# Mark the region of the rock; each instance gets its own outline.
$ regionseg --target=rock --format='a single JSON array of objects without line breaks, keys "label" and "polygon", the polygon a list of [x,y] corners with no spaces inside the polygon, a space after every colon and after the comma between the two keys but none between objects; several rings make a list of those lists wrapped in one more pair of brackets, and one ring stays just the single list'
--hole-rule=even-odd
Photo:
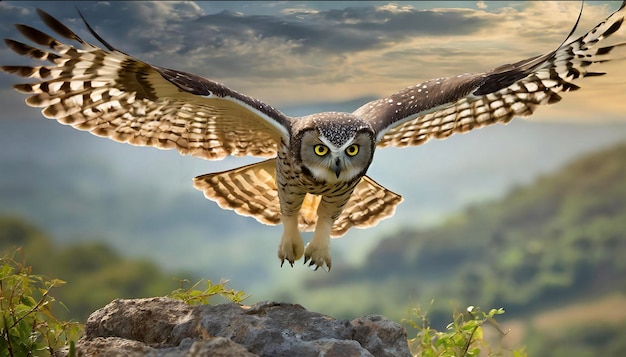
[{"label": "rock", "polygon": [[[157,351],[155,349],[150,347],[142,342],[116,337],[97,337],[93,339],[81,339],[77,345],[77,355],[82,356],[127,356],[131,357],[140,356],[146,356]],[[63,353],[56,353],[55,356],[63,356],[67,355],[67,351],[60,351]]]},{"label": "rock", "polygon": [[[202,356],[323,356],[327,357],[354,356],[410,356],[405,329],[400,325],[381,316],[375,315],[358,318],[352,321],[335,319],[325,315],[309,311],[297,304],[262,302],[249,306],[243,306],[232,303],[216,305],[189,306],[180,301],[167,298],[152,298],[148,299],[115,300],[89,317],[85,327],[85,334],[76,344],[77,356],[153,356],[157,357]],[[68,350],[58,352],[54,356],[67,356]]]},{"label": "rock", "polygon": [[352,320],[351,324],[354,329],[353,339],[357,341],[366,349],[375,356],[397,356],[403,354],[397,354],[406,350],[406,355],[410,355],[408,347],[406,330],[399,324],[380,315],[370,315]]},{"label": "rock", "polygon": [[148,345],[178,345],[181,340],[172,340],[172,330],[177,327],[193,320],[192,312],[194,307],[183,303],[179,300],[164,298],[151,298],[147,299],[126,300],[116,299],[103,308],[98,310],[90,315],[85,326],[85,336],[93,338],[98,337],[117,337],[142,342]]}]

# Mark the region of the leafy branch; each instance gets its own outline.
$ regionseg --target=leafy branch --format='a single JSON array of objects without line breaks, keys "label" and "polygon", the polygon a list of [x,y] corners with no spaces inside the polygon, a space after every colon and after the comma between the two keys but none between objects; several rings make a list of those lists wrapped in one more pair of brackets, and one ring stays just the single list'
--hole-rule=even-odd
[{"label": "leafy branch", "polygon": [[83,330],[83,326],[75,322],[61,322],[52,315],[51,307],[54,302],[61,304],[50,293],[52,289],[64,285],[64,281],[57,279],[50,280],[41,276],[32,274],[32,268],[26,265],[23,256],[20,261],[16,260],[15,256],[22,253],[20,248],[11,257],[0,257],[0,356],[18,356],[37,355],[43,353],[51,355],[58,349],[79,338]]},{"label": "leafy branch", "polygon": [[250,297],[243,292],[232,289],[226,289],[227,280],[220,280],[219,284],[214,284],[209,280],[206,281],[206,287],[203,291],[196,288],[204,281],[200,280],[187,289],[185,285],[191,282],[187,279],[179,280],[180,288],[177,289],[168,294],[168,297],[180,300],[189,305],[194,305],[207,304],[210,298],[217,296],[221,296],[235,303],[239,304],[248,297]]},{"label": "leafy branch", "polygon": [[471,305],[465,312],[454,312],[453,317],[453,322],[447,325],[445,331],[438,331],[431,327],[426,313],[418,308],[410,310],[410,318],[401,321],[418,331],[415,337],[408,340],[413,356],[432,357],[477,357],[487,350],[489,356],[502,356],[525,357],[526,353],[522,350],[510,351],[492,351],[485,339],[483,333],[483,325],[488,324],[494,326],[501,335],[507,335],[500,328],[494,317],[504,313],[503,309],[492,309],[487,313]]}]

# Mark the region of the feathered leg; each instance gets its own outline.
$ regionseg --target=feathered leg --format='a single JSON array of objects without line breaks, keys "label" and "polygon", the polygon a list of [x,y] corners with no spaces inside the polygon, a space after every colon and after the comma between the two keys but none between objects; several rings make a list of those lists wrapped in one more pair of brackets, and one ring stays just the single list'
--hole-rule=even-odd
[{"label": "feathered leg", "polygon": [[298,214],[289,216],[285,215],[281,215],[281,220],[283,224],[283,232],[279,246],[278,253],[278,257],[281,261],[281,268],[286,259],[292,267],[294,262],[302,257],[304,250],[304,243],[298,228]]}]

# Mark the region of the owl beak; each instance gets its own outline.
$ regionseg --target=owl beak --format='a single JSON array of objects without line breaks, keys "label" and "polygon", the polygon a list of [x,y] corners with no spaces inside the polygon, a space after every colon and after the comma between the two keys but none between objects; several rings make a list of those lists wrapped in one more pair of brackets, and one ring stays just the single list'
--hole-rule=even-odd
[{"label": "owl beak", "polygon": [[341,171],[341,162],[339,158],[337,158],[336,162],[335,160],[334,172],[337,178],[339,178]]}]

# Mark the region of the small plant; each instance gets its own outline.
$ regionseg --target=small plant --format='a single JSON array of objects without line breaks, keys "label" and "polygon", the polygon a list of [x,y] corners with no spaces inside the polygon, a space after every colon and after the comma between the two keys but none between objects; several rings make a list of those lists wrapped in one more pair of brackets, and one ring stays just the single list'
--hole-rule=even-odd
[{"label": "small plant", "polygon": [[181,287],[169,293],[168,297],[180,300],[189,305],[194,305],[207,304],[210,298],[217,295],[223,297],[232,302],[239,304],[248,297],[250,297],[243,292],[232,289],[226,289],[227,280],[221,280],[218,284],[214,284],[208,279],[206,283],[207,287],[203,290],[196,289],[203,281],[202,279],[188,288],[184,287],[191,282],[187,279],[183,279],[179,281]]},{"label": "small plant", "polygon": [[492,309],[487,313],[482,311],[478,308],[471,306],[464,312],[454,312],[453,317],[453,322],[446,327],[446,331],[441,331],[431,328],[426,313],[418,308],[410,310],[410,319],[403,319],[402,321],[418,331],[416,337],[408,340],[411,351],[414,356],[427,357],[447,357],[502,356],[525,357],[526,353],[522,350],[510,351],[494,350],[483,337],[483,325],[487,323],[494,326],[500,334],[505,335],[496,322],[495,317],[504,313],[503,309]]},{"label": "small plant", "polygon": [[76,322],[66,322],[60,321],[51,314],[51,307],[55,302],[65,307],[61,302],[57,301],[50,293],[52,289],[64,285],[64,281],[57,279],[50,280],[42,276],[32,274],[32,268],[26,265],[23,255],[21,261],[15,259],[16,255],[22,253],[20,248],[11,257],[0,257],[0,357],[9,356],[28,356],[51,355],[58,349],[69,345],[71,355],[73,343],[82,335],[83,326]]}]

